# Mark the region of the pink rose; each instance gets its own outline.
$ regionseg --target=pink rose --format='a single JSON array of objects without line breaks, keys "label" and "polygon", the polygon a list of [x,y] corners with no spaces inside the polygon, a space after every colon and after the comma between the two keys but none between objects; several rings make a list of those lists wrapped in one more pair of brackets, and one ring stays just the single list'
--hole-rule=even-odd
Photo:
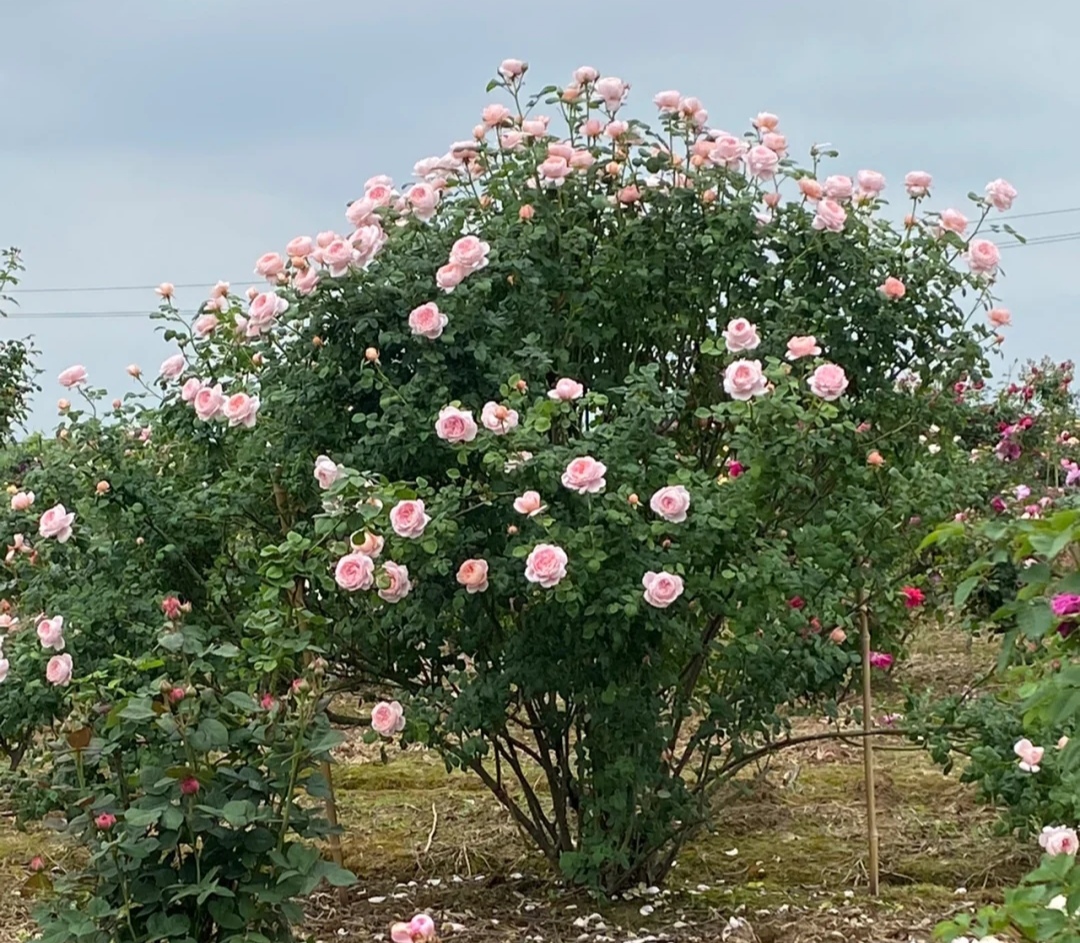
[{"label": "pink rose", "polygon": [[498,70],[501,76],[508,80],[512,80],[521,76],[528,68],[528,63],[518,59],[509,58],[503,60],[500,65]]},{"label": "pink rose", "polygon": [[314,266],[310,266],[295,277],[293,281],[293,288],[299,295],[304,296],[310,295],[314,291],[318,284],[320,279],[320,274]]},{"label": "pink rose", "polygon": [[848,387],[849,382],[842,367],[829,363],[818,366],[807,382],[813,394],[827,401],[833,401],[839,398]]},{"label": "pink rose", "polygon": [[641,200],[641,192],[637,186],[632,184],[620,189],[617,194],[617,198],[619,202],[625,205],[629,205]]},{"label": "pink rose", "polygon": [[529,554],[526,560],[525,577],[530,582],[536,583],[545,588],[551,588],[557,585],[566,575],[566,569],[568,558],[564,550],[556,545],[546,544],[537,544]]},{"label": "pink rose", "polygon": [[228,295],[230,288],[230,282],[218,281],[211,290],[211,299],[217,299],[226,297]]},{"label": "pink rose", "polygon": [[550,156],[539,165],[537,169],[541,181],[552,186],[560,187],[572,171],[566,159],[558,156]]},{"label": "pink rose", "polygon": [[537,515],[546,509],[542,502],[540,494],[533,490],[528,490],[514,500],[513,505],[515,511],[530,517]]},{"label": "pink rose", "polygon": [[679,91],[670,90],[661,92],[656,94],[653,99],[654,103],[661,113],[670,113],[678,111],[682,97]]},{"label": "pink rose", "polygon": [[825,196],[833,200],[841,200],[848,199],[852,196],[853,185],[851,179],[844,175],[833,175],[826,178],[824,182],[824,190]]},{"label": "pink rose", "polygon": [[1054,856],[1063,854],[1068,855],[1076,854],[1080,845],[1080,840],[1074,829],[1062,826],[1045,826],[1038,839],[1039,844],[1048,855]]},{"label": "pink rose", "polygon": [[710,159],[716,164],[727,167],[735,167],[747,155],[748,147],[747,142],[732,135],[723,134],[717,137],[709,153]]},{"label": "pink rose", "polygon": [[777,154],[764,145],[757,145],[750,148],[746,155],[747,166],[751,174],[763,180],[772,178],[775,174],[779,161]]},{"label": "pink rose", "polygon": [[465,588],[470,595],[488,590],[488,574],[489,566],[486,560],[473,558],[464,561],[459,568],[456,575],[457,582]]},{"label": "pink rose", "polygon": [[58,686],[66,686],[70,682],[73,672],[73,662],[70,654],[66,653],[51,657],[46,668],[46,678],[52,684]]},{"label": "pink rose", "polygon": [[760,132],[765,132],[774,131],[778,125],[779,119],[774,113],[762,112],[751,120],[752,125]]},{"label": "pink rose", "polygon": [[[346,218],[354,228],[359,228],[376,219],[375,212],[377,207],[374,200],[366,196],[349,204],[346,210]],[[334,234],[320,233],[316,240],[316,244],[321,248],[325,249],[329,244],[339,238]],[[334,237],[323,242],[322,240],[325,235],[330,235]]]},{"label": "pink rose", "polygon": [[494,128],[507,122],[511,117],[511,112],[509,108],[499,103],[492,103],[484,107],[482,114],[482,120],[484,125],[488,128]]},{"label": "pink rose", "polygon": [[737,318],[730,321],[722,333],[728,352],[751,350],[759,346],[760,340],[756,326],[744,318]]},{"label": "pink rose", "polygon": [[724,389],[732,398],[742,401],[747,401],[756,396],[764,395],[767,391],[767,380],[763,373],[760,361],[738,360],[732,363],[726,368],[723,383]]},{"label": "pink rose", "polygon": [[15,511],[24,511],[29,509],[33,504],[35,500],[35,493],[31,491],[19,491],[11,497],[11,509]]},{"label": "pink rose", "polygon": [[579,129],[583,136],[590,138],[594,138],[599,137],[603,130],[604,126],[603,122],[598,118],[591,118],[584,121]]},{"label": "pink rose", "polygon": [[408,190],[408,200],[415,216],[424,221],[428,220],[433,216],[440,201],[440,196],[438,191],[428,183],[416,183]]},{"label": "pink rose", "polygon": [[56,616],[51,619],[43,619],[38,623],[36,631],[41,645],[43,649],[51,649],[62,652],[65,647],[65,641],[63,635],[63,628],[64,620],[62,616]]},{"label": "pink rose", "polygon": [[370,589],[374,581],[374,564],[372,558],[363,553],[352,552],[339,559],[335,568],[335,581],[343,589],[350,592]]},{"label": "pink rose", "polygon": [[1011,324],[1011,314],[1007,309],[996,307],[989,311],[987,316],[990,323],[996,327],[1003,327]]},{"label": "pink rose", "polygon": [[599,74],[598,70],[590,66],[583,66],[576,69],[573,74],[573,81],[579,85],[583,85],[594,82],[599,78]]},{"label": "pink rose", "polygon": [[268,252],[261,256],[257,261],[255,269],[255,274],[259,275],[274,283],[277,277],[284,269],[285,265],[284,261],[278,253],[274,252]]},{"label": "pink rose", "polygon": [[413,334],[430,339],[436,339],[441,335],[448,322],[448,317],[438,309],[437,303],[429,302],[414,309],[409,313],[408,324]]},{"label": "pink rose", "polygon": [[286,253],[290,258],[297,259],[307,258],[312,253],[314,246],[313,240],[307,236],[298,236],[290,240],[286,246]]},{"label": "pink rose", "polygon": [[1006,211],[1010,209],[1017,194],[1016,189],[1004,179],[998,178],[987,184],[985,191],[988,199],[993,206],[1000,211]]},{"label": "pink rose", "polygon": [[193,326],[193,330],[196,335],[200,337],[205,337],[211,334],[219,325],[219,319],[214,313],[207,313],[198,317],[195,321]]},{"label": "pink rose", "polygon": [[58,377],[59,383],[66,388],[71,388],[85,383],[87,379],[87,372],[84,366],[80,365],[74,365],[62,371]]},{"label": "pink rose", "polygon": [[259,399],[242,392],[234,394],[227,398],[222,408],[223,414],[228,421],[230,427],[242,426],[246,428],[252,428],[256,424],[257,414],[260,404]]},{"label": "pink rose", "polygon": [[468,274],[480,270],[488,265],[489,244],[480,240],[475,236],[470,235],[458,239],[454,244],[450,253],[450,263],[458,266]]},{"label": "pink rose", "polygon": [[456,286],[460,284],[468,273],[466,270],[459,265],[452,262],[440,267],[436,273],[436,282],[438,287],[449,293],[453,291]]},{"label": "pink rose", "polygon": [[[546,136],[550,122],[550,117],[545,115],[529,118],[522,121],[521,128],[523,134],[531,137],[538,138]],[[504,147],[511,147],[504,135],[502,139]]]},{"label": "pink rose", "polygon": [[319,455],[316,460],[314,468],[314,476],[318,482],[319,486],[324,490],[331,488],[341,475],[342,471],[342,467],[334,462],[326,455]]},{"label": "pink rose", "polygon": [[856,177],[860,190],[867,194],[877,194],[884,190],[886,183],[884,175],[879,172],[871,170],[859,170]]},{"label": "pink rose", "polygon": [[391,510],[389,515],[392,528],[397,535],[404,538],[416,538],[421,536],[431,519],[425,512],[425,506],[423,500],[404,500],[397,503]]},{"label": "pink rose", "polygon": [[366,555],[374,560],[381,554],[385,543],[384,538],[367,531],[365,531],[363,540],[360,544],[355,543],[355,535],[350,539],[353,550],[358,553]]},{"label": "pink rose", "polygon": [[784,135],[770,132],[763,135],[761,143],[775,153],[781,158],[785,156],[787,152],[787,140]]},{"label": "pink rose", "polygon": [[968,223],[967,218],[957,210],[950,208],[942,212],[940,218],[940,224],[943,229],[957,233],[962,235],[966,230]]},{"label": "pink rose", "polygon": [[1035,746],[1026,738],[1022,738],[1015,743],[1013,752],[1017,755],[1019,768],[1025,772],[1035,773],[1039,772],[1041,763],[1044,753],[1044,748]]},{"label": "pink rose", "polygon": [[822,351],[817,342],[815,336],[793,336],[787,343],[787,359],[794,361],[803,357],[820,355]]},{"label": "pink rose", "polygon": [[916,198],[926,196],[932,183],[932,175],[923,171],[912,171],[905,175],[905,187],[908,195]]},{"label": "pink rose", "polygon": [[644,588],[644,597],[647,603],[657,608],[666,608],[682,595],[684,588],[682,576],[665,572],[656,572],[650,571],[643,576],[642,581]]},{"label": "pink rose", "polygon": [[984,239],[972,239],[968,246],[967,257],[968,264],[972,272],[976,274],[991,274],[995,272],[1000,260],[1000,253],[998,248],[992,241]]},{"label": "pink rose", "polygon": [[470,442],[474,440],[478,430],[471,411],[460,409],[454,406],[445,406],[439,413],[435,426],[436,433],[439,438],[452,444],[464,442]]},{"label": "pink rose", "polygon": [[186,361],[182,353],[178,353],[171,356],[162,362],[159,369],[159,375],[164,378],[171,379],[178,377],[186,367]]},{"label": "pink rose", "polygon": [[192,402],[203,386],[202,381],[194,377],[187,380],[183,385],[181,389],[181,400],[184,402]]},{"label": "pink rose", "polygon": [[571,460],[561,478],[562,484],[567,488],[580,494],[593,493],[598,493],[603,490],[606,485],[605,475],[606,471],[606,466],[588,455]]},{"label": "pink rose", "polygon": [[[10,664],[9,660],[0,656],[0,683],[4,682],[8,675],[10,668]],[[37,861],[41,859],[33,859]]]},{"label": "pink rose", "polygon": [[209,421],[216,418],[221,414],[225,401],[221,385],[217,384],[213,386],[204,386],[194,395],[193,404],[197,417],[203,421]]},{"label": "pink rose", "polygon": [[604,132],[606,136],[613,140],[617,140],[629,131],[629,123],[619,120],[612,120],[605,127]]},{"label": "pink rose", "polygon": [[817,201],[821,199],[824,194],[824,189],[820,182],[811,177],[801,177],[798,181],[798,186],[804,197],[811,201]]},{"label": "pink rose", "polygon": [[574,151],[569,163],[571,167],[576,170],[586,170],[596,162],[596,159],[591,152],[585,149],[578,149]]},{"label": "pink rose", "polygon": [[170,299],[173,295],[175,291],[175,287],[173,283],[163,282],[155,289],[155,293],[159,294],[159,296],[166,300]]},{"label": "pink rose", "polygon": [[650,507],[654,513],[671,523],[681,523],[685,521],[691,500],[688,490],[681,485],[663,487],[655,492],[650,499]]},{"label": "pink rose", "polygon": [[906,293],[906,287],[901,280],[891,276],[888,276],[878,290],[888,298],[892,300],[898,300],[904,297]]},{"label": "pink rose", "polygon": [[56,538],[58,542],[65,543],[72,536],[72,524],[75,518],[75,513],[67,511],[63,504],[56,504],[41,515],[39,522],[39,535],[44,538]]},{"label": "pink rose", "polygon": [[605,77],[595,81],[593,88],[597,96],[603,100],[608,110],[614,112],[620,108],[630,87],[618,77]]},{"label": "pink rose", "polygon": [[388,702],[383,701],[376,704],[371,713],[372,727],[376,732],[383,736],[388,737],[400,732],[405,727],[404,711],[402,705],[398,701]]},{"label": "pink rose", "polygon": [[582,396],[584,392],[583,385],[569,378],[560,378],[553,389],[548,392],[548,398],[553,400],[568,401],[576,400]]},{"label": "pink rose", "polygon": [[368,180],[365,185],[365,198],[371,201],[378,207],[388,207],[395,196],[392,179],[385,175],[379,175]]},{"label": "pink rose", "polygon": [[486,429],[498,435],[505,434],[518,425],[519,415],[517,411],[495,402],[487,402],[482,410],[481,421]]},{"label": "pink rose", "polygon": [[377,595],[386,602],[395,603],[406,597],[412,588],[407,567],[388,560],[383,566],[383,572],[379,580],[379,587]]},{"label": "pink rose", "polygon": [[817,211],[812,222],[812,228],[819,230],[826,230],[834,232],[839,232],[843,230],[846,219],[846,212],[835,200],[827,198],[820,201],[817,206]]},{"label": "pink rose", "polygon": [[331,277],[340,277],[346,274],[350,268],[360,263],[360,254],[351,242],[345,239],[337,239],[322,250],[322,261],[326,265]]},{"label": "pink rose", "polygon": [[271,291],[257,294],[250,303],[248,311],[248,323],[246,329],[247,337],[255,337],[270,330],[278,316],[288,309],[289,305],[287,300]]}]

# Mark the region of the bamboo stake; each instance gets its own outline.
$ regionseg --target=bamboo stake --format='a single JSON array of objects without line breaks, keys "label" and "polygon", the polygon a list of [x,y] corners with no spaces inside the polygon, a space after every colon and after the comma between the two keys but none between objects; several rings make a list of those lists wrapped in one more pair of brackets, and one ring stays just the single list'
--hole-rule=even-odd
[{"label": "bamboo stake", "polygon": [[[866,811],[868,846],[868,869],[869,891],[872,896],[879,896],[879,840],[877,824],[874,759],[873,754],[873,736],[867,735],[863,739],[865,789],[866,793]],[[865,600],[860,610],[862,669],[863,728],[868,735],[872,729],[872,699],[870,653],[871,649],[869,622]]]},{"label": "bamboo stake", "polygon": [[[340,835],[336,832],[339,827],[335,794],[332,777],[332,768],[329,760],[323,760],[322,765],[322,772],[327,782],[328,792],[325,802],[325,807],[327,819],[333,831],[329,837],[329,844],[333,861],[339,867],[344,868],[343,854]],[[336,892],[340,903],[346,904],[349,898],[346,887],[339,887]]]}]

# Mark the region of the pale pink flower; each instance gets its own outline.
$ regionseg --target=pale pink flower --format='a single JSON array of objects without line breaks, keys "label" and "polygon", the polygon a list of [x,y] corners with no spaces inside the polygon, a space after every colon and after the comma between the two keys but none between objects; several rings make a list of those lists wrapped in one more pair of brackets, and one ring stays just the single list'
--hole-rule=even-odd
[{"label": "pale pink flower", "polygon": [[10,667],[10,661],[0,655],[0,683],[3,683],[6,679],[9,673]]},{"label": "pale pink flower", "polygon": [[222,408],[223,414],[231,427],[242,426],[246,428],[252,428],[256,424],[257,414],[260,404],[259,398],[240,392],[228,397]]},{"label": "pale pink flower", "polygon": [[228,282],[219,280],[211,290],[211,299],[223,298],[227,296],[230,290],[230,283]]},{"label": "pale pink flower", "polygon": [[286,246],[286,253],[290,258],[299,259],[307,258],[312,252],[314,248],[313,240],[307,236],[297,236],[290,240]]},{"label": "pale pink flower", "polygon": [[457,582],[466,588],[469,594],[484,592],[489,588],[488,577],[489,566],[486,560],[473,558],[465,561],[460,565],[456,575]]},{"label": "pale pink flower", "polygon": [[1029,739],[1023,738],[1014,743],[1014,752],[1018,758],[1018,767],[1025,772],[1036,773],[1040,771],[1040,766],[1044,753],[1044,748],[1034,746]]},{"label": "pale pink flower", "polygon": [[768,132],[775,131],[779,121],[778,117],[774,114],[766,112],[760,112],[755,118],[751,119],[752,125],[760,132]]},{"label": "pale pink flower", "polygon": [[[377,207],[375,201],[366,196],[349,204],[346,210],[346,218],[354,228],[359,228],[376,218],[375,213]],[[336,234],[330,233],[333,238],[324,243],[320,240],[328,233],[320,233],[315,244],[324,249],[332,242],[339,238]]]},{"label": "pale pink flower", "polygon": [[[550,116],[536,116],[523,120],[521,126],[523,134],[536,138],[540,138],[546,136],[550,122]],[[504,147],[510,147],[505,137],[501,139]]]},{"label": "pale pink flower", "polygon": [[609,111],[614,112],[620,108],[630,87],[618,77],[604,77],[595,81],[593,88],[597,96],[603,100]]},{"label": "pale pink flower", "polygon": [[393,188],[393,181],[392,177],[386,174],[377,174],[365,180],[364,187],[365,194],[369,194],[376,188]]},{"label": "pale pink flower", "polygon": [[365,530],[363,539],[359,544],[355,543],[355,535],[349,539],[352,547],[355,552],[367,555],[373,560],[377,558],[382,552],[385,542],[382,536],[377,535]]},{"label": "pale pink flower", "polygon": [[984,239],[972,239],[968,246],[967,259],[969,267],[974,274],[991,274],[995,272],[1000,260],[1000,252],[998,248],[992,241]]},{"label": "pale pink flower", "polygon": [[453,405],[449,405],[440,410],[435,426],[436,433],[439,438],[452,444],[464,442],[470,442],[475,439],[478,429],[471,411],[461,409]]},{"label": "pale pink flower", "polygon": [[824,194],[824,189],[820,182],[811,177],[802,177],[798,179],[798,186],[801,192],[807,199],[815,202],[821,199]]},{"label": "pale pink flower", "polygon": [[484,125],[488,128],[494,128],[509,121],[511,117],[511,112],[509,108],[500,103],[492,103],[484,107],[482,114],[482,120]]},{"label": "pale pink flower", "polygon": [[559,156],[549,156],[537,168],[538,174],[542,182],[555,187],[561,186],[572,171],[566,159]]},{"label": "pale pink flower", "polygon": [[126,372],[132,377],[138,379],[142,374],[141,368],[135,363],[127,365]]},{"label": "pale pink flower", "polygon": [[391,178],[385,175],[379,175],[370,179],[365,185],[365,194],[364,198],[374,203],[376,207],[384,208],[390,205],[395,195]]},{"label": "pale pink flower", "polygon": [[163,282],[154,290],[158,295],[164,299],[168,300],[175,294],[175,288],[172,282]]},{"label": "pale pink flower", "polygon": [[339,559],[335,568],[335,581],[343,589],[350,592],[370,589],[374,581],[374,564],[371,557],[363,553],[356,551],[348,554]]},{"label": "pale pink flower", "polygon": [[192,402],[203,386],[202,381],[194,377],[186,380],[181,389],[181,400],[186,403]]},{"label": "pale pink flower", "polygon": [[662,487],[654,493],[650,500],[650,507],[654,513],[671,523],[683,523],[687,518],[687,514],[691,501],[690,493],[684,486],[680,485]]},{"label": "pale pink flower", "polygon": [[1007,308],[995,307],[990,310],[987,316],[990,323],[995,327],[1003,327],[1011,324],[1011,314]]},{"label": "pale pink flower", "polygon": [[72,524],[75,518],[75,513],[67,511],[63,504],[58,503],[41,515],[39,522],[39,535],[44,538],[56,538],[59,543],[66,543],[73,533]]},{"label": "pale pink flower", "polygon": [[458,239],[454,244],[450,253],[450,263],[458,266],[467,273],[473,273],[487,266],[490,248],[489,244],[475,236],[469,235]]},{"label": "pale pink flower", "polygon": [[42,648],[48,650],[63,651],[65,647],[65,640],[63,635],[64,625],[64,620],[62,616],[56,616],[51,619],[43,618],[38,622],[36,630]]},{"label": "pale pink flower", "polygon": [[563,549],[555,545],[547,544],[537,544],[529,554],[526,560],[525,578],[530,582],[536,583],[545,588],[553,588],[566,576],[568,559],[567,555]]},{"label": "pale pink flower", "polygon": [[775,174],[779,161],[777,154],[764,145],[757,145],[750,148],[746,154],[746,163],[751,174],[763,180],[772,178]]},{"label": "pale pink flower", "polygon": [[553,389],[547,392],[548,398],[553,400],[570,401],[580,398],[584,394],[584,389],[582,384],[569,378],[560,378]]},{"label": "pale pink flower", "polygon": [[381,701],[374,706],[371,713],[372,727],[376,732],[385,737],[389,737],[403,730],[405,725],[404,711],[402,705],[398,701],[389,702]]},{"label": "pale pink flower", "polygon": [[733,352],[750,350],[754,349],[760,345],[760,339],[756,326],[744,318],[737,318],[730,321],[722,334],[728,351]]},{"label": "pale pink flower", "polygon": [[533,490],[528,490],[514,500],[513,505],[515,511],[530,517],[535,516],[546,509],[542,502],[540,494]]},{"label": "pale pink flower", "polygon": [[968,221],[966,217],[956,209],[949,208],[942,212],[940,216],[940,224],[943,229],[962,235],[965,231],[968,225]]},{"label": "pale pink flower", "polygon": [[644,589],[644,597],[647,603],[657,608],[666,608],[682,595],[685,587],[681,576],[664,572],[656,572],[650,571],[643,575],[642,582]]},{"label": "pale pink flower", "polygon": [[710,159],[716,164],[730,168],[738,165],[746,156],[748,152],[748,146],[745,140],[726,134],[717,137],[709,153]]},{"label": "pale pink flower", "polygon": [[373,224],[360,227],[349,236],[349,241],[356,253],[353,264],[359,267],[366,267],[375,257],[386,243],[387,237],[381,226],[377,224]]},{"label": "pale pink flower", "polygon": [[724,389],[732,398],[742,401],[747,401],[756,396],[764,395],[767,391],[768,382],[763,372],[760,361],[736,360],[726,368],[723,383]]},{"label": "pale pink flower", "polygon": [[922,171],[912,171],[905,175],[905,187],[909,196],[916,197],[922,197],[927,194],[932,184],[932,177],[929,173]]},{"label": "pale pink flower", "polygon": [[55,686],[66,686],[70,682],[73,672],[73,663],[71,655],[67,653],[52,656],[47,664],[46,671],[46,679]]},{"label": "pale pink flower", "polygon": [[636,185],[631,184],[620,189],[617,194],[617,198],[620,203],[627,205],[640,201],[641,197],[641,193],[639,189]]},{"label": "pale pink flower", "polygon": [[518,78],[523,75],[528,68],[528,63],[518,59],[509,58],[503,60],[499,67],[498,71],[504,79],[511,80]]},{"label": "pale pink flower", "polygon": [[451,262],[439,268],[436,274],[436,282],[438,287],[449,293],[453,291],[456,286],[460,284],[468,273],[462,266]]},{"label": "pale pink flower", "polygon": [[1006,180],[998,178],[987,184],[985,192],[990,203],[1000,211],[1006,211],[1010,209],[1017,194],[1016,189]]},{"label": "pale pink flower", "polygon": [[613,140],[617,140],[629,131],[629,124],[621,120],[611,120],[605,127],[604,132],[606,136]]},{"label": "pale pink flower", "polygon": [[906,293],[906,287],[902,280],[889,275],[885,280],[878,290],[889,299],[894,300],[898,300],[904,297]]},{"label": "pale pink flower", "polygon": [[879,172],[871,170],[859,170],[856,176],[857,183],[861,191],[867,194],[877,194],[884,190],[886,183],[884,175]]},{"label": "pale pink flower", "polygon": [[812,223],[812,228],[819,230],[826,230],[834,232],[839,232],[843,230],[847,215],[845,211],[835,200],[827,198],[820,201],[817,205],[817,210]]},{"label": "pale pink flower", "polygon": [[422,220],[427,221],[434,215],[440,200],[439,191],[429,184],[421,182],[413,185],[408,192],[408,200],[415,216]]},{"label": "pale pink flower", "polygon": [[678,91],[671,90],[661,92],[656,94],[653,99],[654,103],[661,113],[669,113],[678,111],[682,97]]},{"label": "pale pink flower", "polygon": [[599,137],[603,130],[604,125],[600,118],[588,118],[581,126],[580,130],[583,136],[590,138],[594,138]]},{"label": "pale pink flower", "polygon": [[379,580],[378,596],[386,602],[395,603],[406,597],[412,588],[407,567],[388,560],[383,566],[383,573]]},{"label": "pale pink flower", "polygon": [[583,85],[594,82],[599,78],[599,74],[598,70],[590,66],[583,66],[576,69],[573,73],[573,81],[579,85]]},{"label": "pale pink flower", "polygon": [[255,337],[270,330],[278,316],[286,311],[289,306],[289,302],[272,291],[256,294],[249,304],[248,319],[245,332],[248,337]]},{"label": "pale pink flower", "polygon": [[787,359],[794,361],[803,357],[820,355],[822,351],[817,342],[816,337],[812,336],[793,336],[787,343],[787,351],[786,355]]},{"label": "pale pink flower", "polygon": [[566,468],[561,478],[562,484],[567,488],[580,494],[597,493],[603,490],[606,485],[605,475],[606,471],[606,466],[590,456],[582,456],[571,461]]},{"label": "pale pink flower", "polygon": [[413,334],[430,339],[436,339],[441,335],[448,322],[448,316],[441,312],[436,303],[430,302],[413,309],[409,314],[408,323]]},{"label": "pale pink flower", "polygon": [[360,253],[352,243],[346,239],[340,238],[332,242],[322,250],[322,261],[326,266],[331,277],[340,277],[348,273],[351,268],[360,264]]},{"label": "pale pink flower", "polygon": [[284,271],[285,263],[279,254],[275,252],[268,252],[261,256],[257,261],[255,268],[254,273],[263,277],[272,282],[275,282],[279,274]]},{"label": "pale pink flower", "polygon": [[177,353],[165,359],[161,364],[159,370],[159,375],[167,379],[173,379],[177,377],[182,373],[186,366],[186,361],[183,353]]},{"label": "pale pink flower", "polygon": [[486,429],[498,435],[505,434],[518,425],[519,415],[517,411],[495,402],[490,401],[483,407],[481,415],[481,422]]},{"label": "pale pink flower", "polygon": [[225,403],[225,398],[220,383],[211,387],[204,385],[195,395],[192,402],[197,416],[201,421],[210,421],[220,416]]},{"label": "pale pink flower", "polygon": [[58,377],[59,383],[66,388],[70,388],[84,384],[87,379],[87,372],[85,367],[81,365],[74,365],[62,371]]},{"label": "pale pink flower", "polygon": [[314,467],[314,476],[323,490],[329,489],[340,477],[343,471],[342,467],[334,462],[327,455],[319,455],[316,460]]},{"label": "pale pink flower", "polygon": [[11,509],[15,511],[23,511],[27,510],[34,504],[35,498],[35,493],[31,491],[19,491],[11,497]]},{"label": "pale pink flower", "polygon": [[763,135],[761,141],[762,145],[770,149],[781,158],[787,155],[787,140],[785,136],[781,134],[771,132]]},{"label": "pale pink flower", "polygon": [[812,393],[826,401],[833,401],[839,398],[848,387],[849,382],[842,367],[829,363],[818,366],[807,381]]},{"label": "pale pink flower", "polygon": [[205,337],[209,335],[218,327],[220,322],[217,316],[212,313],[206,313],[199,316],[195,321],[193,326],[193,330],[196,335],[200,337]]},{"label": "pale pink flower", "polygon": [[850,177],[843,175],[832,175],[825,179],[823,187],[825,196],[832,200],[841,200],[848,199],[852,196],[853,185]]},{"label": "pale pink flower", "polygon": [[585,149],[576,149],[569,162],[571,168],[581,171],[586,170],[596,162],[596,159],[591,152]]},{"label": "pale pink flower", "polygon": [[1063,854],[1068,855],[1076,854],[1080,845],[1080,841],[1075,830],[1064,826],[1045,826],[1038,838],[1039,844],[1048,855],[1054,856]]},{"label": "pale pink flower", "polygon": [[389,516],[392,529],[399,536],[405,538],[416,538],[421,536],[431,519],[425,512],[425,505],[421,499],[399,501],[391,510]]},{"label": "pale pink flower", "polygon": [[293,288],[299,295],[304,296],[311,294],[317,286],[320,279],[320,274],[314,266],[310,266],[295,276],[293,283]]}]

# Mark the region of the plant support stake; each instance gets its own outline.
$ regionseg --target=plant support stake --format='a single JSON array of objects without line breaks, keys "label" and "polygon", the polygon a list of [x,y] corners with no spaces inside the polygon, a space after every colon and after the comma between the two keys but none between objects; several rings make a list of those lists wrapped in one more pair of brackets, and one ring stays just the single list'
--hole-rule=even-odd
[{"label": "plant support stake", "polygon": [[863,740],[868,848],[868,878],[870,895],[877,897],[879,891],[879,847],[876,810],[875,781],[873,750],[873,737],[869,735],[872,729],[872,700],[870,655],[871,647],[869,621],[865,601],[860,610],[860,623],[862,670],[863,728],[866,735]]}]

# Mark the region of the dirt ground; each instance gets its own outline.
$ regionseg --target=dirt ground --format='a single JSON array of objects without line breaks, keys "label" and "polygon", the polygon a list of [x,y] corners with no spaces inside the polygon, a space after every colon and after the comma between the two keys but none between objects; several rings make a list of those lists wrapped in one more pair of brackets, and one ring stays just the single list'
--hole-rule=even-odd
[{"label": "dirt ground", "polygon": [[[946,777],[920,752],[901,747],[876,748],[882,890],[877,900],[867,896],[864,791],[861,746],[847,742],[820,741],[781,755],[727,798],[713,828],[685,849],[666,889],[642,888],[624,900],[604,904],[561,888],[520,837],[506,814],[471,776],[446,773],[437,757],[419,750],[391,752],[387,762],[356,739],[344,745],[335,777],[342,824],[344,861],[361,880],[344,894],[320,891],[309,900],[308,938],[322,943],[387,940],[389,924],[423,910],[435,917],[444,940],[538,943],[573,941],[711,941],[795,943],[836,940],[878,943],[929,941],[936,922],[998,898],[1035,860],[1031,849],[995,832],[995,819],[954,776]],[[33,930],[24,885],[29,857],[43,853],[53,867],[63,868],[67,852],[47,834],[24,834],[0,822],[0,869],[10,890],[0,893],[0,941],[27,939]],[[929,633],[903,669],[901,681],[943,690],[964,684],[994,657],[988,645],[977,644],[971,653],[957,634]],[[895,681],[883,684],[878,698],[882,715],[898,695]]]}]

